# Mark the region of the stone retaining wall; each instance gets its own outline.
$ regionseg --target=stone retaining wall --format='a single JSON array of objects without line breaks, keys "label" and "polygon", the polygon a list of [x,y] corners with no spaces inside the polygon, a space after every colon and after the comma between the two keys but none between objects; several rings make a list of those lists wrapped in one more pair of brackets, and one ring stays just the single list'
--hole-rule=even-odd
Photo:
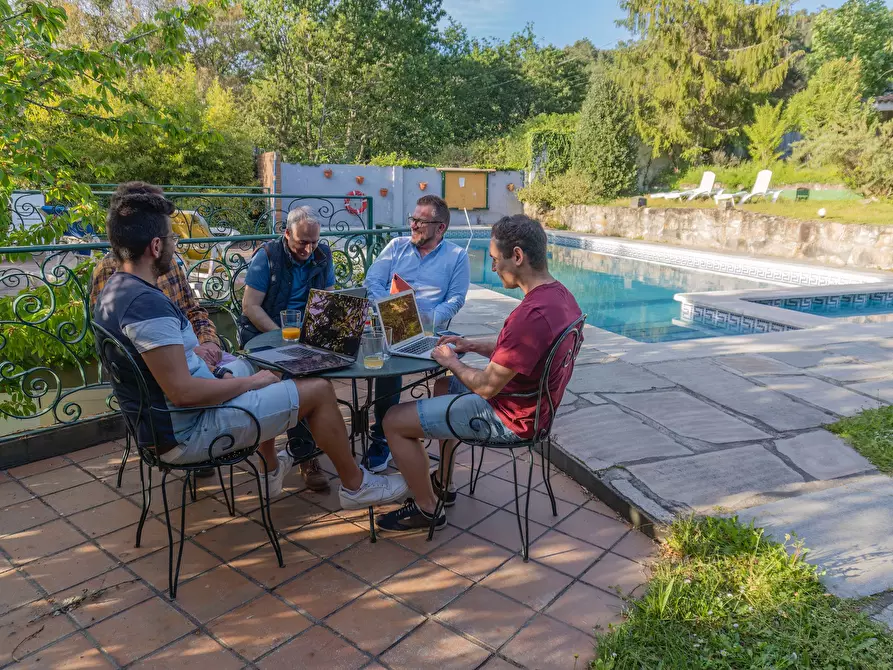
[{"label": "stone retaining wall", "polygon": [[570,206],[544,211],[525,204],[525,211],[548,225],[564,227],[577,232],[678,245],[688,247],[767,256],[820,263],[833,266],[893,270],[893,225],[843,224],[827,221],[805,221],[735,209],[706,208],[702,209],[658,208],[632,208],[586,205]]}]

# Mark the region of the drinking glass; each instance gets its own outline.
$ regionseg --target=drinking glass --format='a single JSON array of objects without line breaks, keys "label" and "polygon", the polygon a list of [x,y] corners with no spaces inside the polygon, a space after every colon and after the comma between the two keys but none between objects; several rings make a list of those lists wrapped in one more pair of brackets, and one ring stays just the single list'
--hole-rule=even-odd
[{"label": "drinking glass", "polygon": [[289,342],[299,340],[301,331],[301,318],[302,314],[300,310],[287,310],[280,311],[280,316],[282,332],[282,339]]},{"label": "drinking glass", "polygon": [[433,336],[435,327],[435,314],[433,310],[423,311],[421,309],[419,313],[424,336]]},{"label": "drinking glass", "polygon": [[384,344],[382,354],[383,360],[386,361],[390,359],[389,347],[393,342],[393,332],[392,328],[388,327],[380,327],[379,330],[381,330],[384,337]]},{"label": "drinking glass", "polygon": [[363,358],[363,362],[364,368],[372,370],[381,368],[384,364],[384,353],[386,348],[384,340],[384,334],[381,328],[371,328],[362,335],[360,352]]}]

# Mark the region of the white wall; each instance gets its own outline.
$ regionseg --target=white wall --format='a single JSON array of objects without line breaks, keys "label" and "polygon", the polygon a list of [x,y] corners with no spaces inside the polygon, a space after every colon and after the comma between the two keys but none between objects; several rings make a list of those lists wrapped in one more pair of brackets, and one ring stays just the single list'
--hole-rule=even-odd
[{"label": "white wall", "polygon": [[[428,194],[443,196],[441,173],[435,168],[382,167],[359,165],[325,164],[316,166],[282,163],[279,193],[287,195],[317,195],[340,196],[354,190],[362,191],[365,195],[373,197],[374,223],[401,224],[412,212],[419,197]],[[472,225],[492,224],[502,216],[523,213],[523,208],[516,195],[518,189],[523,186],[522,174],[518,171],[499,171],[488,174],[489,209],[468,212]],[[457,225],[466,225],[464,212],[452,210],[452,222]],[[330,168],[333,173],[331,178],[326,178],[323,172]],[[515,191],[511,192],[505,187],[510,183],[514,183]],[[388,188],[387,196],[381,196],[380,188]],[[361,186],[356,181],[357,175],[365,178]],[[419,182],[428,182],[424,191],[419,188]]]}]

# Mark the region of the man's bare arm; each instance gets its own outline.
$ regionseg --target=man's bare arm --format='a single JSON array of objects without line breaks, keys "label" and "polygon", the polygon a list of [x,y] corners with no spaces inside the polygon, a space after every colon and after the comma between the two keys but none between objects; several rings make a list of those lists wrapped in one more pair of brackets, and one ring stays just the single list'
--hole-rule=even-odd
[{"label": "man's bare arm", "polygon": [[489,399],[499,394],[508,383],[516,376],[517,372],[491,361],[484,369],[473,368],[462,363],[453,350],[445,346],[438,346],[432,353],[432,358],[450,371],[470,390],[485,399]]},{"label": "man's bare arm", "polygon": [[266,313],[263,309],[261,305],[266,294],[250,287],[246,286],[244,292],[242,303],[242,307],[243,313],[259,331],[266,332],[277,330],[280,326],[273,321]]}]

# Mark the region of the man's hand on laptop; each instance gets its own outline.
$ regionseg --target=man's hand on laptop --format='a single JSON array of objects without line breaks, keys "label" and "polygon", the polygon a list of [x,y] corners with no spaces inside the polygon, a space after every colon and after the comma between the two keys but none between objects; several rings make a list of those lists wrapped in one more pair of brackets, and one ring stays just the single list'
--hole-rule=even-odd
[{"label": "man's hand on laptop", "polygon": [[474,353],[474,343],[471,341],[459,336],[450,335],[441,337],[438,342],[438,348],[445,345],[452,345],[452,350],[456,353]]},{"label": "man's hand on laptop", "polygon": [[431,352],[432,359],[442,366],[448,369],[452,362],[458,361],[455,346],[448,343],[440,343]]}]

